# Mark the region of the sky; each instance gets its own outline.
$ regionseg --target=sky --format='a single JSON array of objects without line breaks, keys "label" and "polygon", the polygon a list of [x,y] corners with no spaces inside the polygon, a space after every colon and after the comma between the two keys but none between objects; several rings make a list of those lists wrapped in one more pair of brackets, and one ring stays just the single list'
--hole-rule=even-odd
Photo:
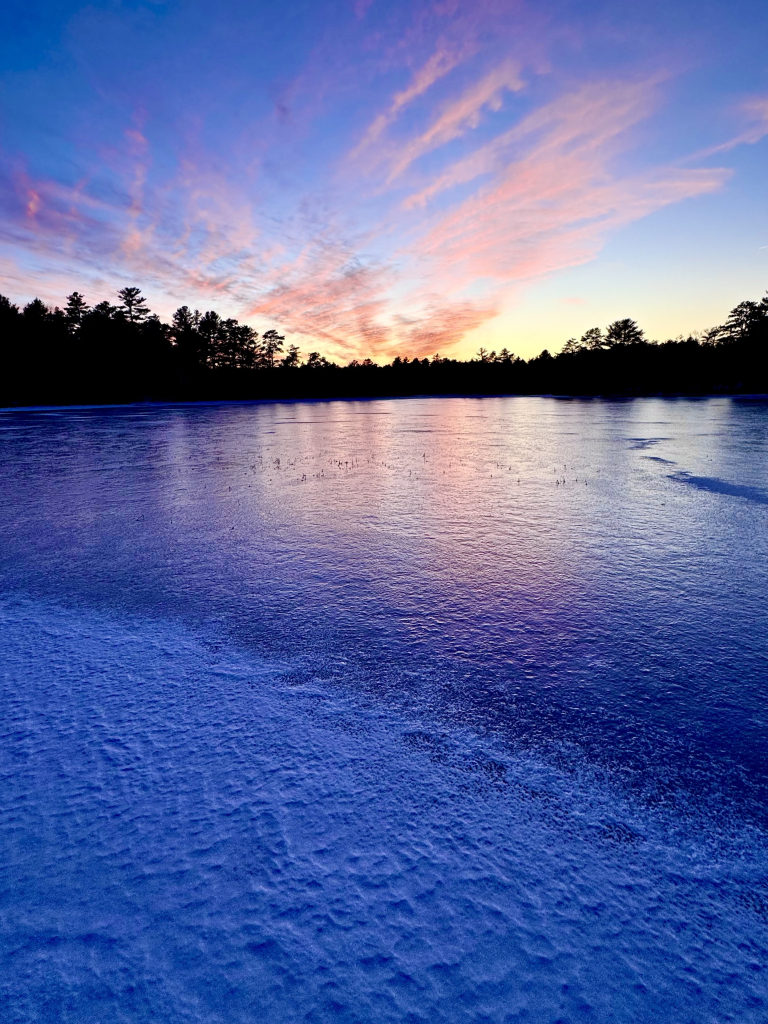
[{"label": "sky", "polygon": [[182,304],[246,321],[261,331],[275,326],[306,353],[315,349],[335,359],[472,354],[481,346],[527,357],[620,317],[635,318],[651,339],[673,337],[719,324],[738,301],[762,296],[768,285],[768,10],[765,0],[647,0],[642,4],[556,0],[344,0],[91,2],[5,0],[0,9],[0,291],[21,304],[37,296],[56,306],[75,288],[95,303],[134,283],[164,319]]}]

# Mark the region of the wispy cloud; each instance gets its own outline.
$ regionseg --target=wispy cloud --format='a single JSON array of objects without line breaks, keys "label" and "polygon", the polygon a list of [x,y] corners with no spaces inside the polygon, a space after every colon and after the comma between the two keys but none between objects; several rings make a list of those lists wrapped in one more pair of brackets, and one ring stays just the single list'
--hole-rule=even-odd
[{"label": "wispy cloud", "polygon": [[446,103],[437,115],[423,132],[407,141],[394,144],[382,156],[391,163],[386,182],[390,184],[402,175],[410,165],[421,157],[464,135],[467,131],[477,128],[485,110],[497,111],[502,107],[504,91],[518,92],[524,88],[519,66],[514,62],[505,62],[465,89],[460,96]]},{"label": "wispy cloud", "polygon": [[644,172],[623,176],[614,168],[614,159],[633,144],[628,131],[653,110],[657,81],[645,82],[603,82],[586,86],[536,111],[513,128],[444,171],[434,182],[406,200],[406,208],[422,207],[439,194],[481,178],[480,186],[436,216],[414,247],[419,258],[432,260],[441,279],[460,287],[481,278],[504,283],[538,276],[594,258],[608,233],[667,204],[719,189],[730,173],[723,169],[650,168]]},{"label": "wispy cloud", "polygon": [[133,169],[131,179],[128,184],[128,192],[130,199],[127,214],[129,227],[123,239],[123,249],[127,255],[137,252],[146,247],[145,231],[152,232],[152,224],[142,228],[142,216],[144,212],[144,193],[149,167],[150,154],[148,140],[138,128],[131,128],[125,133],[128,144],[128,157]]},{"label": "wispy cloud", "polygon": [[460,49],[443,44],[439,45],[427,62],[414,74],[410,83],[406,88],[395,94],[386,110],[380,113],[371,124],[360,142],[352,152],[351,159],[356,158],[365,149],[378,140],[383,133],[398,117],[403,110],[416,99],[424,94],[439,80],[456,67],[467,54],[469,47]]},{"label": "wispy cloud", "polygon": [[438,353],[447,354],[462,340],[467,333],[494,318],[499,310],[489,302],[465,301],[448,301],[444,298],[427,303],[421,316],[401,325],[393,339],[407,354],[422,357]]},{"label": "wispy cloud", "polygon": [[[562,160],[582,162],[588,154],[601,155],[603,162],[619,150],[621,136],[652,113],[657,101],[657,79],[644,82],[599,82],[568,92],[530,114],[513,127],[446,168],[431,183],[403,201],[406,208],[422,206],[440,193],[486,175],[502,174],[509,170],[521,154],[562,166]],[[568,176],[562,174],[563,184]]]},{"label": "wispy cloud", "polygon": [[307,349],[315,347],[343,359],[364,356],[388,358],[397,353],[422,356],[449,349],[460,341],[466,332],[495,315],[496,310],[485,301],[453,300],[439,293],[422,293],[418,288],[404,289],[402,278],[393,264],[383,264],[364,259],[335,239],[316,237],[294,258],[276,259],[267,271],[268,286],[262,289],[257,299],[244,308],[244,316],[265,319],[282,325]]},{"label": "wispy cloud", "polygon": [[383,318],[387,311],[386,292],[392,280],[387,269],[366,263],[336,244],[315,239],[295,258],[275,261],[268,275],[270,283],[243,311],[250,318],[261,317],[281,324],[326,351],[349,356],[381,352],[391,338]]},{"label": "wispy cloud", "polygon": [[150,175],[152,162],[149,142],[140,131],[129,129],[121,152],[110,151],[74,184],[33,176],[22,167],[0,163],[1,244],[35,255],[42,272],[49,274],[53,265],[70,265],[79,280],[127,277],[168,294],[228,294],[245,277],[252,277],[258,264],[259,230],[254,221],[253,203],[242,189],[218,173],[182,158],[177,171],[165,180]]},{"label": "wispy cloud", "polygon": [[768,97],[754,97],[741,104],[737,115],[745,125],[736,135],[724,142],[697,152],[686,158],[690,160],[700,160],[713,155],[730,151],[740,145],[747,144],[756,144],[768,135]]}]

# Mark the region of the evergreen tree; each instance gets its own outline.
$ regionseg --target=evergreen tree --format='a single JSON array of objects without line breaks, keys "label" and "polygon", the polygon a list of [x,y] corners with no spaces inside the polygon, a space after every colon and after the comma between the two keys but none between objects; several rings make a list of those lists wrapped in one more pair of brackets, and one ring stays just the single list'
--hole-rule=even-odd
[{"label": "evergreen tree", "polygon": [[178,308],[173,315],[172,322],[172,327],[175,337],[196,329],[199,323],[200,317],[199,313],[196,309],[193,314],[187,305]]},{"label": "evergreen tree", "polygon": [[39,298],[35,298],[23,308],[22,316],[29,322],[34,323],[39,323],[45,320],[49,314],[49,309]]},{"label": "evergreen tree", "polygon": [[170,333],[170,337],[179,354],[180,367],[185,380],[188,373],[202,366],[204,362],[202,355],[202,340],[198,329],[200,321],[200,315],[198,310],[192,311],[186,305],[177,309],[173,316]]},{"label": "evergreen tree", "polygon": [[[317,369],[330,366],[329,361],[318,352],[314,351],[310,352],[305,365],[311,369]],[[401,363],[398,357],[393,361],[393,365]]]},{"label": "evergreen tree", "polygon": [[64,313],[68,327],[71,333],[77,331],[81,327],[84,316],[89,312],[89,308],[83,295],[76,291],[67,296],[67,302]]},{"label": "evergreen tree", "polygon": [[579,344],[581,349],[596,350],[601,349],[604,345],[604,341],[600,327],[595,327],[586,331],[582,336]]},{"label": "evergreen tree", "polygon": [[5,296],[0,294],[0,326],[7,327],[15,323],[19,315],[19,311],[18,306],[14,304]]},{"label": "evergreen tree", "polygon": [[765,327],[768,316],[768,304],[764,298],[761,302],[747,301],[742,302],[732,309],[725,323],[720,329],[723,340],[734,342],[750,340]]},{"label": "evergreen tree", "polygon": [[118,296],[121,300],[120,311],[129,323],[142,323],[149,315],[149,310],[146,298],[142,296],[140,289],[136,287],[126,287],[118,291]]},{"label": "evergreen tree", "polygon": [[100,318],[102,320],[113,320],[118,312],[118,308],[109,303],[106,299],[92,307],[86,315],[89,320],[92,317]]},{"label": "evergreen tree", "polygon": [[285,337],[281,335],[274,329],[270,329],[264,333],[262,337],[260,350],[264,364],[269,368],[274,368],[276,357],[283,347]]},{"label": "evergreen tree", "polygon": [[201,365],[213,367],[219,366],[219,350],[222,339],[222,318],[214,311],[207,311],[200,320],[198,329],[201,340]]},{"label": "evergreen tree", "polygon": [[287,353],[281,361],[281,365],[287,368],[294,368],[300,366],[300,350],[295,344],[290,345]]},{"label": "evergreen tree", "polygon": [[258,355],[258,333],[248,325],[238,324],[235,330],[235,343],[237,354],[237,367],[244,369],[252,369],[257,365]]},{"label": "evergreen tree", "polygon": [[638,326],[634,320],[628,318],[615,321],[608,326],[605,337],[605,343],[610,347],[622,346],[641,343],[644,339],[644,333]]}]

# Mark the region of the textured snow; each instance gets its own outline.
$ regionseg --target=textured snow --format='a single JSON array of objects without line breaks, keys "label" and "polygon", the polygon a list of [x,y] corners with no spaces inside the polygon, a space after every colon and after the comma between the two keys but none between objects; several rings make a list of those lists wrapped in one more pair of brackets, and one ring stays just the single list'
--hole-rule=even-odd
[{"label": "textured snow", "polygon": [[5,603],[0,622],[5,650],[2,802],[4,1010],[5,1021],[510,1021],[763,1021],[766,1013],[764,959],[768,932],[765,846],[756,835],[742,835],[743,847],[634,811],[590,781],[564,777],[545,764],[486,748],[472,735],[442,731],[369,708],[311,681],[291,686],[287,666],[266,665],[232,649],[213,650],[199,639],[152,621],[122,621],[23,602]]}]

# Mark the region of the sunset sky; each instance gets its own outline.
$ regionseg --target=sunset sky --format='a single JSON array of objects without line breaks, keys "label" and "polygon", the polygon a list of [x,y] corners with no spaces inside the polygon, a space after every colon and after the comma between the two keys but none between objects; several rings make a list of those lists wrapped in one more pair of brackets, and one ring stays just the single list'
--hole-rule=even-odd
[{"label": "sunset sky", "polygon": [[634,317],[653,339],[718,324],[738,300],[761,297],[768,284],[768,4],[763,0],[671,0],[519,3],[512,0],[287,0],[283,2],[5,2],[0,11],[0,290],[19,303],[38,295],[53,305],[77,288],[93,303],[135,283],[164,318],[182,303],[246,320],[260,330],[276,325],[305,352],[314,348],[334,358],[473,353],[481,345],[527,356],[622,316]]}]

